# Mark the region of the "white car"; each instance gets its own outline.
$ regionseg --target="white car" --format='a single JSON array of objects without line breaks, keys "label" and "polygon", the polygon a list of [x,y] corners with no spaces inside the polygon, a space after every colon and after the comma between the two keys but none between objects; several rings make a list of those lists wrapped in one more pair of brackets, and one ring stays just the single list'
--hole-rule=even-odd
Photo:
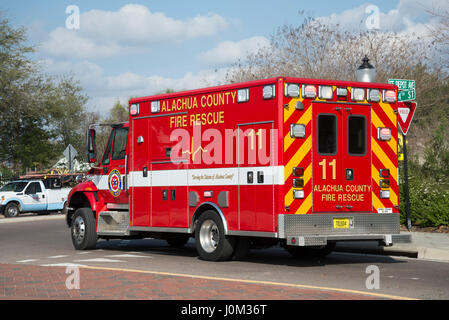
[{"label": "white car", "polygon": [[62,188],[60,179],[48,179],[44,185],[43,180],[20,180],[9,182],[0,189],[0,213],[4,214],[7,217],[16,217],[21,213],[28,212],[45,213],[51,211],[61,211],[65,205],[70,188]]}]

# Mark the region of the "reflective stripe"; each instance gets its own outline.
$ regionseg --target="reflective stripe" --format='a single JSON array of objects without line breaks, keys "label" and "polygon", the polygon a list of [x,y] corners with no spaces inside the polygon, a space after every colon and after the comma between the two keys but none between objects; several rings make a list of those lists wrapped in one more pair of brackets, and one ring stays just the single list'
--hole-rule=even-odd
[{"label": "reflective stripe", "polygon": [[[142,187],[153,186],[157,187],[176,186],[217,186],[224,185],[229,186],[248,185],[246,173],[251,170],[254,174],[254,185],[284,185],[284,166],[263,166],[261,167],[244,167],[201,169],[166,170],[148,171],[148,177],[143,177],[142,171],[134,171],[129,173],[129,187]],[[99,190],[108,190],[108,175],[97,176],[92,180]],[[257,172],[263,172],[264,178],[263,183],[257,183]]]}]

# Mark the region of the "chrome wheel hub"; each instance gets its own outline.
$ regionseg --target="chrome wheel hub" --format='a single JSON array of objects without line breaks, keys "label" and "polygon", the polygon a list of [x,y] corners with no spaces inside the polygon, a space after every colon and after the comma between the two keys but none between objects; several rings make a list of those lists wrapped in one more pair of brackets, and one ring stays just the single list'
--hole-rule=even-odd
[{"label": "chrome wheel hub", "polygon": [[219,240],[219,236],[220,236],[218,227],[214,221],[212,220],[206,220],[201,226],[200,233],[199,231],[201,247],[208,253],[215,251],[218,245]]},{"label": "chrome wheel hub", "polygon": [[81,243],[84,239],[85,235],[85,223],[82,217],[78,216],[75,220],[73,224],[73,236],[75,240],[77,243]]}]

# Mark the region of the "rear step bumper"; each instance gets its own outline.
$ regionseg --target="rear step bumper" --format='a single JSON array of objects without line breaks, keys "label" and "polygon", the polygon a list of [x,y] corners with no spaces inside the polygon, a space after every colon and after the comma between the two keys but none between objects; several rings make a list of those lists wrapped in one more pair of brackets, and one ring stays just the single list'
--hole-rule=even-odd
[{"label": "rear step bumper", "polygon": [[[309,214],[305,215],[279,214],[279,238],[286,239],[287,245],[302,246],[321,246],[325,245],[329,242],[348,241],[378,241],[386,246],[390,246],[394,243],[410,243],[411,239],[410,235],[400,233],[399,213],[384,214],[349,213],[351,214]],[[336,226],[335,219],[344,220],[346,221],[341,228]]]}]

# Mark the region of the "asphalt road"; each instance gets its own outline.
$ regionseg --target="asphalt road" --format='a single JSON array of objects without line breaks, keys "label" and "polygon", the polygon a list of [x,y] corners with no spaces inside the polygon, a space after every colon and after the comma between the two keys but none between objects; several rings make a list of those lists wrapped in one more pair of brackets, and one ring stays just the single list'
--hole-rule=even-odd
[{"label": "asphalt road", "polygon": [[[64,266],[73,264],[103,268],[113,268],[119,270],[138,270],[215,278],[249,280],[255,282],[267,282],[284,283],[336,290],[342,289],[351,292],[363,292],[380,295],[387,295],[423,299],[449,299],[449,264],[444,262],[428,261],[405,258],[357,254],[334,253],[325,258],[294,259],[282,248],[251,250],[250,254],[242,261],[233,261],[216,263],[203,261],[198,258],[193,239],[182,249],[169,248],[164,241],[151,239],[139,240],[129,240],[99,241],[95,251],[77,251],[73,249],[69,231],[62,216],[56,220],[54,216],[40,217],[38,221],[21,221],[19,216],[14,223],[0,223],[0,264],[20,264],[42,266]],[[379,289],[368,289],[365,285],[370,274],[366,272],[369,266],[376,266],[380,273]]]}]

